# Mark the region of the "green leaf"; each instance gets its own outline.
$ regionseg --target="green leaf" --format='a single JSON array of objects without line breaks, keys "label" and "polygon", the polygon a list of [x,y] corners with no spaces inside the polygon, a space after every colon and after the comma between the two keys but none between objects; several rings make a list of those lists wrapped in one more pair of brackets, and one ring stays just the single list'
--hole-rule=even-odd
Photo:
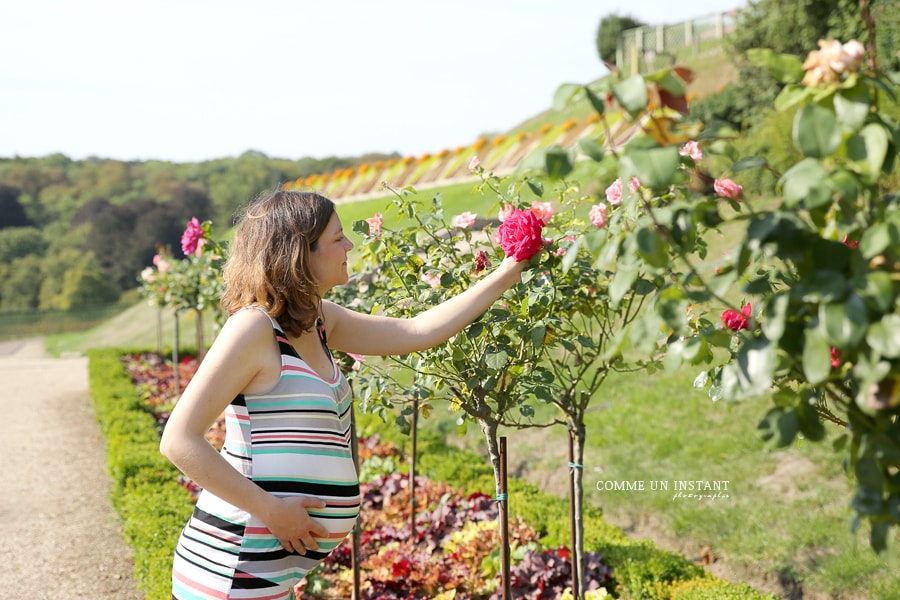
[{"label": "green leaf", "polygon": [[797,413],[800,431],[806,439],[816,442],[823,440],[826,434],[824,426],[820,417],[814,407],[810,402],[801,402],[795,407],[795,412]]},{"label": "green leaf", "polygon": [[608,291],[611,302],[617,306],[627,292],[631,289],[632,284],[636,281],[639,272],[637,266],[621,266],[616,272],[609,286]]},{"label": "green leaf", "polygon": [[804,101],[807,97],[813,93],[811,89],[804,85],[794,84],[790,84],[785,86],[776,98],[774,105],[777,111],[783,112]]},{"label": "green leaf", "polygon": [[561,261],[563,273],[567,273],[571,268],[577,258],[584,239],[584,236],[578,236],[570,245],[567,249]]},{"label": "green leaf", "polygon": [[764,441],[773,443],[777,447],[785,447],[791,444],[796,436],[799,429],[799,420],[797,414],[792,410],[779,407],[774,407],[767,412],[763,419],[759,424],[757,429],[760,436]]},{"label": "green leaf", "polygon": [[594,109],[599,115],[603,115],[606,109],[606,105],[603,99],[598,96],[587,86],[585,86],[584,89],[587,98],[591,105]]},{"label": "green leaf", "polygon": [[888,312],[894,301],[893,283],[890,274],[883,271],[872,271],[866,275],[865,286],[863,293],[865,299],[870,299],[877,309],[882,313]]},{"label": "green leaf", "polygon": [[870,347],[877,351],[885,358],[900,358],[900,314],[893,313],[884,316],[880,321],[871,325],[866,334],[866,340]]},{"label": "green leaf", "polygon": [[795,117],[793,125],[793,139],[796,146],[807,156],[817,158],[824,158],[833,154],[841,142],[841,132],[835,115],[832,111],[817,105],[806,105],[799,110]]},{"label": "green leaf", "polygon": [[693,382],[693,387],[696,389],[701,389],[705,388],[709,380],[709,376],[708,371],[701,371],[695,378]]},{"label": "green leaf", "polygon": [[768,339],[777,342],[784,334],[787,311],[790,299],[787,293],[779,293],[770,296],[766,299],[762,313],[762,330]]},{"label": "green leaf", "polygon": [[848,296],[845,302],[837,302],[819,305],[819,317],[825,328],[825,332],[830,343],[839,349],[843,349],[855,346],[865,335],[868,322],[868,316],[864,301],[857,294],[853,293]]},{"label": "green leaf", "polygon": [[830,355],[830,346],[824,335],[817,329],[807,330],[804,341],[802,360],[803,371],[808,383],[815,385],[826,380],[831,372]]},{"label": "green leaf", "polygon": [[853,130],[861,128],[864,124],[869,114],[871,106],[869,95],[868,87],[861,82],[852,87],[840,90],[834,97],[834,104],[835,112],[840,123],[848,129]]},{"label": "green leaf", "polygon": [[576,94],[580,95],[580,93],[583,87],[581,84],[563,83],[557,89],[553,97],[553,108],[558,111],[563,111],[569,106]]},{"label": "green leaf", "polygon": [[542,197],[544,192],[543,184],[539,181],[536,181],[530,178],[527,178],[526,182],[529,188],[533,193],[539,197]]},{"label": "green leaf", "polygon": [[722,371],[722,380],[723,396],[730,400],[740,400],[763,395],[768,392],[773,380],[773,376],[777,360],[775,346],[767,339],[752,339],[746,341],[737,352],[732,362],[725,365]]},{"label": "green leaf", "polygon": [[637,251],[643,260],[650,265],[659,268],[663,268],[669,265],[669,261],[668,254],[664,243],[660,235],[652,225],[639,229],[636,234]]},{"label": "green leaf", "polygon": [[841,273],[829,270],[816,270],[797,284],[791,292],[793,297],[807,303],[832,302],[845,298],[850,289],[848,282]]},{"label": "green leaf", "polygon": [[542,347],[546,334],[547,330],[546,326],[541,325],[534,327],[531,331],[531,336],[532,342],[535,348],[538,349]]},{"label": "green leaf", "polygon": [[579,140],[578,145],[581,151],[587,156],[596,162],[602,161],[606,153],[605,147],[600,142],[593,138],[589,137],[584,137]]},{"label": "green leaf", "polygon": [[655,190],[664,190],[673,182],[680,167],[680,157],[677,146],[659,147],[641,147],[635,144],[630,144],[625,147],[625,152],[620,161],[620,166],[622,170],[636,175],[643,185]]},{"label": "green leaf", "polygon": [[545,156],[545,169],[548,176],[555,179],[563,178],[571,173],[574,167],[574,161],[570,150],[558,146],[554,146],[547,149]]},{"label": "green leaf", "polygon": [[847,156],[863,177],[870,182],[874,182],[881,174],[890,143],[890,137],[883,124],[871,123],[862,129],[859,134],[851,136],[846,143]]},{"label": "green leaf", "polygon": [[508,364],[508,355],[504,350],[496,353],[487,353],[484,358],[486,366],[494,370],[501,370]]},{"label": "green leaf", "polygon": [[365,220],[358,220],[353,222],[352,227],[352,231],[359,234],[366,235],[370,235],[370,227],[369,223]]},{"label": "green leaf", "polygon": [[782,177],[778,184],[782,187],[786,206],[793,208],[805,200],[811,189],[827,178],[828,174],[817,160],[810,158],[805,158],[789,169]]},{"label": "green leaf", "polygon": [[799,82],[803,76],[802,62],[798,56],[786,54],[779,54],[768,48],[755,48],[747,50],[747,57],[753,64],[767,69],[771,75],[781,83],[788,84]]},{"label": "green leaf", "polygon": [[768,163],[763,157],[744,157],[732,166],[731,171],[736,172],[757,168],[763,167]]},{"label": "green leaf", "polygon": [[888,223],[883,222],[872,226],[865,231],[860,240],[859,249],[865,259],[870,259],[880,254],[891,245],[891,231]]},{"label": "green leaf", "polygon": [[648,95],[646,85],[642,76],[635,75],[613,86],[612,92],[616,100],[629,114],[633,119],[647,107],[648,99]]}]

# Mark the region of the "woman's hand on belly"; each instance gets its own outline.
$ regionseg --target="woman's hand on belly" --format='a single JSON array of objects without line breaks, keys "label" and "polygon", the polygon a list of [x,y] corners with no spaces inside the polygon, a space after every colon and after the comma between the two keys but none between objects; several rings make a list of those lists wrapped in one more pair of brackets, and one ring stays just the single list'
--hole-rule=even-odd
[{"label": "woman's hand on belly", "polygon": [[329,534],[328,530],[322,525],[316,522],[309,516],[307,508],[323,508],[327,504],[322,500],[308,496],[277,497],[273,495],[265,514],[258,515],[266,526],[288,552],[295,552],[302,555],[308,550],[319,550],[315,538],[326,538]]}]

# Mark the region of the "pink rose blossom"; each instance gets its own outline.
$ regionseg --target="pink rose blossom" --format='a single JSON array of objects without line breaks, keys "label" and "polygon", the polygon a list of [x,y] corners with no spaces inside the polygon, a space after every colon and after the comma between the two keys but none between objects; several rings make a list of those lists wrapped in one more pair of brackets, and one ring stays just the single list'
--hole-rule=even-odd
[{"label": "pink rose blossom", "polygon": [[372,235],[376,234],[381,233],[382,229],[383,222],[383,218],[381,213],[375,213],[374,217],[367,218],[366,221],[369,225],[369,230]]},{"label": "pink rose blossom", "polygon": [[722,197],[738,201],[740,201],[742,194],[742,186],[736,183],[732,179],[716,179],[714,182],[714,189],[717,194]]},{"label": "pink rose blossom", "polygon": [[616,206],[620,205],[622,201],[622,181],[618,177],[605,191],[606,197],[609,204]]},{"label": "pink rose blossom", "polygon": [[589,214],[589,219],[593,226],[599,229],[606,227],[608,221],[607,216],[608,205],[602,202],[601,202],[591,207]]},{"label": "pink rose blossom", "polygon": [[468,211],[466,211],[452,218],[451,225],[454,227],[462,229],[467,229],[471,227],[474,223],[476,219],[477,215]]},{"label": "pink rose blossom", "polygon": [[514,213],[516,209],[513,205],[508,204],[504,204],[501,208],[499,212],[498,218],[501,223],[505,221],[508,217]]},{"label": "pink rose blossom", "polygon": [[428,273],[424,273],[421,275],[421,279],[428,284],[433,288],[439,287],[441,279],[439,275]]},{"label": "pink rose blossom", "polygon": [[722,313],[721,318],[726,327],[734,331],[737,331],[749,329],[748,320],[752,313],[751,305],[748,303],[743,306],[740,313],[731,309],[726,310]]},{"label": "pink rose blossom", "polygon": [[479,273],[491,266],[491,262],[484,250],[478,252],[474,259],[474,266],[476,273]]},{"label": "pink rose blossom", "polygon": [[347,353],[348,356],[354,359],[354,362],[351,368],[356,371],[360,370],[363,362],[365,362],[365,358],[363,355],[352,353]]},{"label": "pink rose blossom", "polygon": [[518,261],[529,259],[539,252],[544,243],[541,233],[543,228],[543,222],[531,211],[517,210],[503,222],[498,229],[500,236],[500,245],[506,255],[513,257]]},{"label": "pink rose blossom", "polygon": [[564,241],[569,243],[574,242],[577,238],[573,235],[571,236],[566,236],[559,240],[560,244],[559,248],[554,252],[555,256],[559,257],[565,254],[568,248],[561,245]]},{"label": "pink rose blossom", "polygon": [[552,217],[555,212],[555,210],[550,202],[544,202],[534,201],[531,205],[530,209],[545,226]]},{"label": "pink rose blossom", "polygon": [[703,156],[702,151],[696,141],[688,141],[679,151],[680,155],[689,157],[695,161],[701,160]]},{"label": "pink rose blossom", "polygon": [[160,272],[165,272],[169,270],[170,264],[159,254],[155,254],[152,260],[153,263],[157,268]]},{"label": "pink rose blossom", "polygon": [[846,234],[841,243],[851,248],[857,248],[859,244],[859,241],[855,240],[850,240],[848,236]]},{"label": "pink rose blossom", "polygon": [[187,226],[181,238],[181,246],[185,255],[195,254],[199,257],[204,241],[204,229],[201,223],[196,217],[192,217]]},{"label": "pink rose blossom", "polygon": [[841,358],[840,353],[836,347],[832,346],[830,349],[830,354],[831,358],[830,363],[832,368],[836,368],[840,366],[841,362]]},{"label": "pink rose blossom", "polygon": [[480,162],[477,156],[473,156],[470,161],[468,165],[468,170],[474,172],[480,167]]},{"label": "pink rose blossom", "polygon": [[640,180],[636,177],[632,177],[632,178],[629,182],[629,191],[633,194],[638,191],[641,186]]}]

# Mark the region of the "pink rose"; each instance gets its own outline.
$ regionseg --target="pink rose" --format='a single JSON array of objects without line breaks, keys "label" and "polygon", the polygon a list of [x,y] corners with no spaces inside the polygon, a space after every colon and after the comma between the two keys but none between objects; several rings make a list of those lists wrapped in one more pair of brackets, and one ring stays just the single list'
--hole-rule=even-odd
[{"label": "pink rose", "polygon": [[846,234],[841,243],[851,248],[857,248],[859,244],[859,241],[855,240],[850,240],[848,234],[847,236]]},{"label": "pink rose", "polygon": [[439,275],[428,273],[424,273],[421,275],[421,279],[432,287],[432,288],[436,288],[440,286],[440,281],[441,279]]},{"label": "pink rose", "polygon": [[836,347],[832,346],[830,348],[830,363],[832,368],[836,368],[840,366],[841,362],[841,357],[840,353]]},{"label": "pink rose", "polygon": [[734,331],[749,329],[748,324],[748,319],[751,315],[752,311],[751,305],[748,303],[742,307],[740,314],[731,309],[726,310],[722,313],[721,318],[726,327]]},{"label": "pink rose", "polygon": [[152,260],[153,263],[157,268],[160,272],[165,272],[169,270],[170,264],[159,254],[155,254]]},{"label": "pink rose", "polygon": [[470,161],[468,165],[468,170],[474,172],[480,167],[480,162],[477,156],[473,156]]},{"label": "pink rose", "polygon": [[467,229],[473,225],[476,219],[477,215],[470,212],[466,211],[454,217],[451,222],[452,226],[462,229]]},{"label": "pink rose", "polygon": [[185,255],[195,254],[199,256],[204,242],[204,229],[201,223],[196,217],[192,217],[187,226],[182,236],[181,241],[182,249]]},{"label": "pink rose", "polygon": [[551,203],[545,202],[534,201],[531,205],[530,209],[541,221],[545,226],[552,217],[555,211]]},{"label": "pink rose", "polygon": [[637,177],[633,177],[629,182],[629,190],[633,195],[641,187],[641,183]]},{"label": "pink rose", "polygon": [[714,182],[714,189],[717,194],[722,197],[738,201],[740,201],[742,194],[742,186],[729,179],[716,179]]},{"label": "pink rose", "polygon": [[620,205],[622,201],[622,181],[618,177],[605,191],[607,200],[611,205],[616,206]]},{"label": "pink rose", "polygon": [[474,266],[476,273],[479,273],[492,265],[485,251],[482,250],[478,252],[474,259]]},{"label": "pink rose", "polygon": [[508,204],[504,204],[501,208],[499,212],[498,218],[501,223],[503,222],[511,215],[517,210],[513,205]]},{"label": "pink rose", "polygon": [[383,218],[381,213],[375,213],[374,217],[367,218],[366,221],[369,225],[370,234],[376,234],[382,232]]},{"label": "pink rose", "polygon": [[[573,234],[572,236],[566,236],[559,240],[560,244],[554,254],[558,257],[563,256],[567,251],[569,245],[577,239]],[[569,244],[566,246],[561,245],[565,242]]]},{"label": "pink rose", "polygon": [[689,157],[695,161],[701,160],[703,156],[702,151],[696,141],[688,141],[679,151],[680,155]]},{"label": "pink rose", "polygon": [[348,352],[347,355],[354,359],[354,363],[351,368],[357,371],[361,368],[362,363],[365,362],[365,357],[362,355]]},{"label": "pink rose", "polygon": [[601,202],[595,205],[590,209],[589,216],[590,221],[595,228],[602,229],[607,225],[607,212],[608,208],[606,204]]},{"label": "pink rose", "polygon": [[531,211],[517,210],[503,222],[498,229],[500,237],[500,245],[506,256],[514,257],[518,261],[529,259],[538,253],[544,242],[542,236],[543,222]]}]

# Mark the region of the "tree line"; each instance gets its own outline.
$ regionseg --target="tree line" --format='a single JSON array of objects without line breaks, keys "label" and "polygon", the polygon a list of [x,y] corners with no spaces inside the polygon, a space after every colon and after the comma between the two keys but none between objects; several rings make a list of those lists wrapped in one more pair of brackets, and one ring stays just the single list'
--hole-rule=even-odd
[{"label": "tree line", "polygon": [[213,221],[227,230],[236,211],[257,193],[298,178],[381,159],[396,158],[396,154],[368,154],[356,157],[305,158],[294,160],[272,158],[251,150],[239,156],[194,163],[176,163],[161,161],[122,161],[95,157],[77,161],[61,154],[38,157],[0,158],[0,312],[63,310],[115,302],[126,292],[138,286],[137,275],[161,248],[178,249],[181,234],[190,217]]}]

